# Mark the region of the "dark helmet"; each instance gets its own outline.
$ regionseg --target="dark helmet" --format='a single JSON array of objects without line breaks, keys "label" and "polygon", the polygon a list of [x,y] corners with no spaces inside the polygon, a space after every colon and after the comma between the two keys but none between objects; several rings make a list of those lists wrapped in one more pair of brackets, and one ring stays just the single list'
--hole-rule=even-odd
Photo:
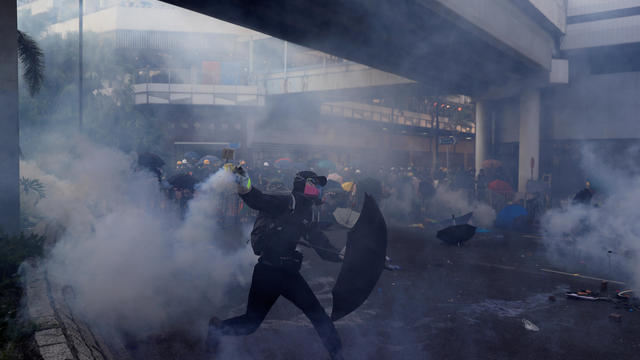
[{"label": "dark helmet", "polygon": [[321,186],[325,186],[327,182],[327,178],[324,176],[318,176],[315,172],[311,171],[299,171],[295,176],[293,186],[293,192],[304,193],[306,183],[310,180],[316,185]]}]

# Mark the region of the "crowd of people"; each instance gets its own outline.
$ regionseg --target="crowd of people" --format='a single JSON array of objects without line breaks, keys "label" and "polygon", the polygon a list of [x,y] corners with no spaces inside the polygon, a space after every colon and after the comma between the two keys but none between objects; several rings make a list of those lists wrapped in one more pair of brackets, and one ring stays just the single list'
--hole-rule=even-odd
[{"label": "crowd of people", "polygon": [[[323,204],[320,208],[320,219],[327,221],[335,221],[334,212],[339,208],[358,210],[362,205],[365,192],[373,196],[378,202],[385,215],[394,221],[413,223],[440,216],[430,200],[434,197],[438,188],[461,192],[468,202],[476,201],[485,202],[498,209],[512,199],[513,189],[509,183],[505,181],[501,167],[492,167],[480,170],[476,177],[474,168],[449,169],[442,167],[434,171],[430,168],[408,164],[403,166],[378,167],[366,166],[362,168],[349,164],[339,163],[324,159],[308,159],[295,161],[286,156],[272,161],[253,161],[249,163],[243,160],[232,161],[234,165],[242,167],[246,170],[255,186],[267,192],[276,193],[285,193],[290,191],[295,173],[302,170],[310,170],[328,177],[328,182],[323,190]],[[165,176],[164,161],[159,159],[151,163],[142,156],[139,165],[155,173],[171,204],[179,208],[184,214],[197,189],[199,184],[224,167],[225,161],[214,155],[202,156],[194,152],[188,152],[171,168],[166,171],[171,175]],[[247,221],[254,215],[235,196],[224,200],[220,215],[221,220],[225,222]]]}]

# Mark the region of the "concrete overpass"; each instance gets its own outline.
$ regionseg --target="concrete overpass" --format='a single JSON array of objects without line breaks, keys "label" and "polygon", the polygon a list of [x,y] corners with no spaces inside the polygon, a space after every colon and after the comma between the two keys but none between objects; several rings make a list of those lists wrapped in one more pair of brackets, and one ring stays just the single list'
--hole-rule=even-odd
[{"label": "concrete overpass", "polygon": [[551,69],[551,59],[559,38],[564,31],[564,2],[544,0],[518,1],[496,0],[402,0],[396,1],[370,0],[306,2],[287,0],[266,1],[254,0],[226,0],[206,2],[195,0],[168,0],[167,2],[265,33],[301,45],[316,49],[427,84],[437,84],[436,92],[447,93],[481,94],[492,88],[507,86],[537,74],[543,76]]}]

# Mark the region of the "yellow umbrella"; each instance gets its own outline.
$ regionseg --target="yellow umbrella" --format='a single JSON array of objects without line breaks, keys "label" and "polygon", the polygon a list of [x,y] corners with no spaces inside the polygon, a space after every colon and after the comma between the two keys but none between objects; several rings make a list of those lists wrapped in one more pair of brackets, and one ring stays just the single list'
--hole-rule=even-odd
[{"label": "yellow umbrella", "polygon": [[349,181],[351,182],[346,182],[341,185],[344,191],[350,192],[352,190],[354,183],[353,181]]}]

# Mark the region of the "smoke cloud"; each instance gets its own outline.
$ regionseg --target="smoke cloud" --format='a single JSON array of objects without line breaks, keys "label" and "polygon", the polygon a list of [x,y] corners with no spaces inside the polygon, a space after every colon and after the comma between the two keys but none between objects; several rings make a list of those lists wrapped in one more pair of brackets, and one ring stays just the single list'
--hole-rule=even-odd
[{"label": "smoke cloud", "polygon": [[178,328],[200,330],[217,309],[229,301],[225,296],[230,286],[248,282],[255,257],[241,236],[231,238],[225,235],[216,222],[214,215],[220,205],[221,191],[229,191],[232,196],[235,190],[221,185],[229,181],[230,174],[220,171],[203,183],[182,221],[177,212],[168,206],[153,174],[133,170],[134,155],[95,145],[80,137],[62,144],[62,138],[49,137],[46,141],[59,146],[33,160],[22,162],[21,171],[24,176],[40,179],[45,184],[47,196],[32,209],[39,215],[64,226],[64,231],[52,250],[46,266],[50,276],[73,288],[76,297],[72,306],[98,328],[136,336],[142,336]]},{"label": "smoke cloud", "polygon": [[542,223],[550,258],[558,263],[567,265],[569,261],[576,261],[602,277],[621,277],[629,279],[631,286],[636,287],[640,284],[640,267],[637,261],[640,245],[638,238],[640,234],[640,224],[637,220],[637,207],[640,200],[640,168],[635,161],[640,154],[640,148],[633,146],[622,152],[614,153],[590,146],[582,149],[582,166],[589,178],[595,193],[591,205],[573,204],[568,202],[560,208],[548,211],[542,219]]},{"label": "smoke cloud", "polygon": [[466,193],[460,190],[456,191],[448,189],[447,187],[441,186],[436,189],[436,193],[433,200],[434,206],[438,209],[438,213],[443,214],[453,214],[457,216],[473,211],[473,215],[471,222],[479,226],[490,227],[492,226],[496,218],[496,214],[493,208],[486,204],[475,200],[470,200]]}]

